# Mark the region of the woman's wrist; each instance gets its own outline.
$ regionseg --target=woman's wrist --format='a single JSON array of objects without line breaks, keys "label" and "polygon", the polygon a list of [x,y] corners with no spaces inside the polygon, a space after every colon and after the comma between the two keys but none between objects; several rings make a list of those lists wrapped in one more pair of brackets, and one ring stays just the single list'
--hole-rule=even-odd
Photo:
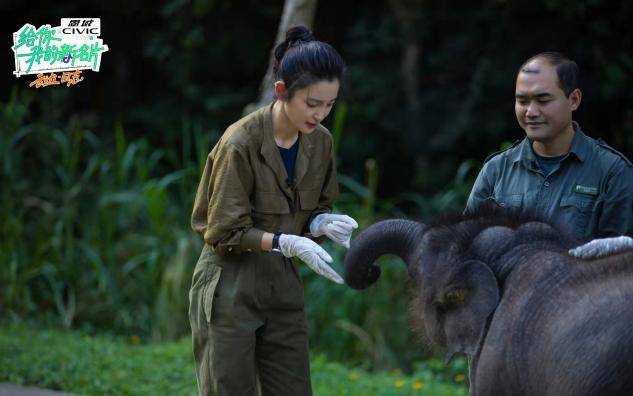
[{"label": "woman's wrist", "polygon": [[277,252],[281,252],[280,245],[280,238],[282,234],[278,232],[274,234],[272,242],[272,251]]},{"label": "woman's wrist", "polygon": [[264,251],[271,251],[272,249],[272,243],[274,235],[273,233],[266,232],[262,235],[261,246],[261,250]]}]

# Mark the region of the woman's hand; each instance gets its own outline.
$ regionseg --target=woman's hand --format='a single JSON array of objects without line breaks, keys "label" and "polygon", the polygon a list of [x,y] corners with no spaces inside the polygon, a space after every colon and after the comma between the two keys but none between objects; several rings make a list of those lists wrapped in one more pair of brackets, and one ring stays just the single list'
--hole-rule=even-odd
[{"label": "woman's hand", "polygon": [[325,235],[334,242],[349,248],[352,233],[354,229],[358,228],[357,222],[351,217],[347,215],[333,214],[324,213],[316,216],[310,224],[310,231],[313,236],[318,236]]},{"label": "woman's hand", "polygon": [[279,248],[284,256],[289,258],[293,257],[297,257],[309,266],[315,272],[335,282],[340,284],[344,283],[343,279],[327,264],[332,262],[331,256],[322,248],[316,243],[308,238],[287,234],[281,234],[279,237]]}]

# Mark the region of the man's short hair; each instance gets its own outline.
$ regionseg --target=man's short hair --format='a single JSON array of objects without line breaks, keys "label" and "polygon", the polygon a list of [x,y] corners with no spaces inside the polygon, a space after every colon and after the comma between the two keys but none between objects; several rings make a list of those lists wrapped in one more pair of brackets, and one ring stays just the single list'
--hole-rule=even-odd
[{"label": "man's short hair", "polygon": [[526,67],[527,64],[536,59],[546,59],[551,65],[555,67],[558,79],[558,84],[568,98],[571,92],[578,88],[579,72],[579,67],[575,62],[559,52],[543,52],[531,57],[522,64],[517,74],[522,72],[527,73],[538,73],[538,70],[531,69]]}]

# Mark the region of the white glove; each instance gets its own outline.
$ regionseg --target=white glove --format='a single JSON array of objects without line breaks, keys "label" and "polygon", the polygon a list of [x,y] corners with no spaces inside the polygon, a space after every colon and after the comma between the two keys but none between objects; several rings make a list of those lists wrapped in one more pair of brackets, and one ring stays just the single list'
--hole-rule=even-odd
[{"label": "white glove", "polygon": [[567,252],[572,256],[584,259],[592,259],[603,257],[614,253],[618,253],[629,249],[633,249],[633,238],[625,236],[618,237],[595,239],[585,244],[570,250]]},{"label": "white glove", "polygon": [[279,247],[283,255],[288,258],[297,257],[309,266],[315,272],[337,283],[342,284],[344,280],[326,263],[332,263],[332,258],[328,253],[316,243],[308,238],[294,235],[285,234],[281,234],[279,238]]},{"label": "white glove", "polygon": [[358,224],[352,217],[345,215],[323,213],[316,216],[310,224],[310,231],[313,236],[318,236],[325,235],[333,241],[348,248],[350,247],[350,241],[353,230],[358,228]]}]

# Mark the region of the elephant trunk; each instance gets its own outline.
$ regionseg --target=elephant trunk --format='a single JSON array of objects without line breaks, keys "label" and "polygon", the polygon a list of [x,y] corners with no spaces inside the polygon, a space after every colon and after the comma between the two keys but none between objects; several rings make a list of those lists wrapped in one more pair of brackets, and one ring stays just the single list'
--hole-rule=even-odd
[{"label": "elephant trunk", "polygon": [[415,248],[425,227],[423,224],[408,220],[397,219],[382,221],[372,225],[359,234],[352,242],[351,246],[346,255],[344,265],[344,277],[346,284],[355,289],[363,289],[374,283],[380,276],[380,268],[373,262],[384,254],[396,254],[405,261],[410,276],[414,275],[413,263]]}]

